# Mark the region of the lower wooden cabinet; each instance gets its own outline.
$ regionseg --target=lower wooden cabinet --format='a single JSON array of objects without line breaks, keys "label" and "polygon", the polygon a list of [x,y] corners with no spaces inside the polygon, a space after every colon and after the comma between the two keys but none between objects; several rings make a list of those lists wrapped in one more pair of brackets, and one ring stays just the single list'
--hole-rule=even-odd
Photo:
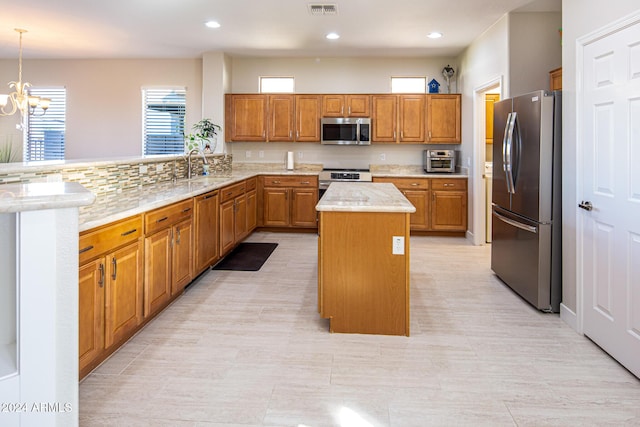
[{"label": "lower wooden cabinet", "polygon": [[394,184],[416,208],[416,212],[411,214],[410,225],[412,231],[432,231],[465,232],[467,228],[467,183],[465,179],[457,178],[442,178],[374,177],[373,182],[388,182]]},{"label": "lower wooden cabinet", "polygon": [[194,221],[194,275],[198,275],[207,268],[212,265],[219,259],[218,242],[218,228],[219,200],[218,191],[216,190],[194,198],[194,205],[195,214]]},{"label": "lower wooden cabinet", "polygon": [[143,320],[143,267],[142,220],[141,216],[136,216],[80,234],[79,252],[79,368],[81,377],[85,375],[106,357],[105,355],[131,336]]},{"label": "lower wooden cabinet", "polygon": [[256,178],[250,178],[248,180],[225,187],[220,190],[219,229],[220,243],[220,255],[224,256],[249,234],[256,226],[257,222],[256,213],[257,205],[256,182]]},{"label": "lower wooden cabinet", "polygon": [[308,228],[317,228],[317,214],[315,207],[318,202],[318,181],[317,176],[299,175],[294,176],[268,175],[261,177],[262,187],[262,203],[261,208],[262,216],[261,225],[265,227]]}]

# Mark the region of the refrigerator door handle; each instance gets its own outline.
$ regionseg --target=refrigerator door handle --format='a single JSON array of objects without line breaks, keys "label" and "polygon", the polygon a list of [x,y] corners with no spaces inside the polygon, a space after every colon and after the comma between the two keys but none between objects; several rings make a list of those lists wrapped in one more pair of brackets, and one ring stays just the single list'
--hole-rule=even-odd
[{"label": "refrigerator door handle", "polygon": [[537,227],[531,226],[506,217],[500,214],[494,210],[492,214],[500,220],[508,224],[525,231],[535,234],[537,234],[538,230]]},{"label": "refrigerator door handle", "polygon": [[503,142],[503,168],[506,174],[507,190],[510,194],[515,194],[515,185],[513,173],[513,141],[515,126],[516,126],[517,112],[509,113],[505,129],[505,134]]}]

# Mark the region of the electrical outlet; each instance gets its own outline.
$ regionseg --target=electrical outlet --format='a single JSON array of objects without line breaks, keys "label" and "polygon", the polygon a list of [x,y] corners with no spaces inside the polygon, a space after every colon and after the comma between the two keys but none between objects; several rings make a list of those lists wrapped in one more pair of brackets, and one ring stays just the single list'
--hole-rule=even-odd
[{"label": "electrical outlet", "polygon": [[158,172],[162,172],[164,168],[163,164],[162,163],[158,163],[156,166],[156,171]]},{"label": "electrical outlet", "polygon": [[148,172],[148,168],[147,165],[140,165],[139,168],[139,173],[142,174],[146,174]]},{"label": "electrical outlet", "polygon": [[251,158],[252,154],[253,153],[249,150],[246,150],[245,153],[245,158]]},{"label": "electrical outlet", "polygon": [[303,153],[302,151],[298,151],[297,154],[298,159],[303,159]]},{"label": "electrical outlet", "polygon": [[386,159],[386,153],[381,153],[379,157],[380,157],[380,161],[385,161]]},{"label": "electrical outlet", "polygon": [[264,152],[265,151],[261,150],[259,152],[259,158],[264,158]]},{"label": "electrical outlet", "polygon": [[395,255],[404,255],[404,236],[392,236],[392,254]]}]

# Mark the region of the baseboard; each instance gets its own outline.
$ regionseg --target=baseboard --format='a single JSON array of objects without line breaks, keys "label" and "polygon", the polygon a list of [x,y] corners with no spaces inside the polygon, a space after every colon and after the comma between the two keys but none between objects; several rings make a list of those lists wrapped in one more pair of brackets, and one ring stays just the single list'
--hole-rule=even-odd
[{"label": "baseboard", "polygon": [[560,307],[560,318],[566,323],[573,329],[578,333],[577,317],[576,313],[563,304],[561,302]]}]

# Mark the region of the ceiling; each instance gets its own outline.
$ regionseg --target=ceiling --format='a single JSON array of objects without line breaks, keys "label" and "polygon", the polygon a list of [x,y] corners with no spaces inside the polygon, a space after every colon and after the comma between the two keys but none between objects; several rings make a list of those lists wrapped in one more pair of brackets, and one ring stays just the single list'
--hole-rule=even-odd
[{"label": "ceiling", "polygon": [[[13,28],[23,28],[29,31],[23,35],[24,58],[196,58],[208,51],[223,51],[235,56],[329,57],[348,56],[408,57],[417,56],[455,56],[508,11],[561,11],[561,0],[334,0],[323,1],[301,0],[76,0],[21,0],[4,3],[0,16],[0,58],[16,58],[18,51],[18,35]],[[309,4],[336,5],[337,15],[311,15]],[[208,20],[218,21],[222,26],[214,30],[203,25]],[[444,37],[434,40],[425,37],[432,31],[442,32]],[[326,40],[325,34],[336,31],[341,37],[337,40]]]}]

